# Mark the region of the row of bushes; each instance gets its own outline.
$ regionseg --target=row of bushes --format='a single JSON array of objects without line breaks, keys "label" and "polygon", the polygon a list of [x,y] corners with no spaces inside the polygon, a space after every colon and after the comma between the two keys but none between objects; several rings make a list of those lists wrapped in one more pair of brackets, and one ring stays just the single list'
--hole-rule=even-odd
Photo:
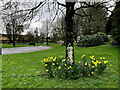
[{"label": "row of bushes", "polygon": [[77,44],[79,46],[83,47],[87,47],[96,46],[104,44],[104,43],[109,41],[109,40],[108,36],[104,33],[99,32],[99,33],[93,35],[89,35],[83,36]]}]

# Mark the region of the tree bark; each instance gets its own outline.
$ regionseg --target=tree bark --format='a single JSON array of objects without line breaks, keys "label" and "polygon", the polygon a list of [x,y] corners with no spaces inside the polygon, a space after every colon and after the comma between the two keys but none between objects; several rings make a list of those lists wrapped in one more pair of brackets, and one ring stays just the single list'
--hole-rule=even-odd
[{"label": "tree bark", "polygon": [[65,20],[66,28],[65,32],[66,40],[65,38],[66,42],[66,60],[69,64],[73,65],[71,64],[74,64],[74,52],[73,41],[74,43],[73,38],[73,26],[74,12],[74,8],[75,2],[66,2],[66,13]]},{"label": "tree bark", "polygon": [[12,27],[13,31],[13,41],[12,44],[13,42],[13,47],[15,47],[15,24],[14,26],[15,23],[13,19],[12,23],[13,29]]}]

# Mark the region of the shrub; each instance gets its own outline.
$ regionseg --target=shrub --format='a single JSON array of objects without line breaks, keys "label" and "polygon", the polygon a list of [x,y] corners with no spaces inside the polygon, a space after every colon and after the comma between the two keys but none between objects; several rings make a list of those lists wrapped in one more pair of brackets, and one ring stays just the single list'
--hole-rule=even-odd
[{"label": "shrub", "polygon": [[104,57],[102,58],[101,56],[100,58],[96,60],[94,56],[90,56],[90,62],[87,62],[85,55],[83,55],[81,56],[82,60],[83,61],[80,61],[72,65],[68,64],[64,58],[63,57],[55,58],[57,57],[53,57],[43,58],[45,59],[41,61],[45,66],[46,77],[52,78],[53,77],[57,77],[65,79],[77,79],[83,77],[87,77],[94,76],[94,74],[102,74],[102,73],[105,69],[108,63],[108,61],[106,61]]},{"label": "shrub", "polygon": [[104,40],[104,42],[109,42],[110,41],[108,37],[105,33],[99,32],[98,31],[97,35],[101,35]]},{"label": "shrub", "polygon": [[112,45],[114,46],[119,44],[118,43],[117,41],[113,41],[111,44]]},{"label": "shrub", "polygon": [[101,35],[97,34],[93,34],[95,35],[89,35],[83,36],[80,40],[77,45],[83,47],[87,47],[96,46],[104,44],[104,41]]},{"label": "shrub", "polygon": [[118,29],[113,29],[111,32],[112,35],[114,39],[117,43],[115,44],[118,44],[120,47],[120,28],[116,28]]}]

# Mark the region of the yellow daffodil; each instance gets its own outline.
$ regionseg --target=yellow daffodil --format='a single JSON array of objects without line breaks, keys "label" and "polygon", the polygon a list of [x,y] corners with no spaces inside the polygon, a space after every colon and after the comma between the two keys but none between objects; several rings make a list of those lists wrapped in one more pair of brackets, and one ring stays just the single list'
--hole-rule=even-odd
[{"label": "yellow daffodil", "polygon": [[56,57],[52,60],[55,61],[56,61]]},{"label": "yellow daffodil", "polygon": [[97,62],[100,64],[101,64],[101,62]]},{"label": "yellow daffodil", "polygon": [[98,63],[97,59],[96,62],[97,63]]},{"label": "yellow daffodil", "polygon": [[71,69],[71,66],[70,67]]},{"label": "yellow daffodil", "polygon": [[94,68],[94,66],[91,67]]},{"label": "yellow daffodil", "polygon": [[44,62],[46,62],[46,58],[44,58]]},{"label": "yellow daffodil", "polygon": [[43,61],[44,60],[40,61],[43,62]]},{"label": "yellow daffodil", "polygon": [[65,66],[67,65],[65,64],[64,64]]},{"label": "yellow daffodil", "polygon": [[58,66],[58,63],[57,64]]},{"label": "yellow daffodil", "polygon": [[107,61],[104,61],[104,64],[108,63],[108,59]]},{"label": "yellow daffodil", "polygon": [[94,62],[94,64],[97,68],[97,62]]},{"label": "yellow daffodil", "polygon": [[94,63],[94,61],[92,60],[93,65]]},{"label": "yellow daffodil", "polygon": [[68,69],[70,69],[69,66]]},{"label": "yellow daffodil", "polygon": [[91,73],[92,74],[94,74],[93,70]]},{"label": "yellow daffodil", "polygon": [[80,61],[79,62],[80,64]]},{"label": "yellow daffodil", "polygon": [[61,69],[60,65],[59,68],[60,69]]},{"label": "yellow daffodil", "polygon": [[86,55],[82,55],[81,58],[84,58],[85,56]]},{"label": "yellow daffodil", "polygon": [[102,58],[105,59],[105,57]]},{"label": "yellow daffodil", "polygon": [[48,68],[46,71],[48,72]]},{"label": "yellow daffodil", "polygon": [[55,65],[55,63],[51,64],[54,65]]},{"label": "yellow daffodil", "polygon": [[97,64],[94,65],[97,67]]},{"label": "yellow daffodil", "polygon": [[112,66],[112,64],[109,65]]},{"label": "yellow daffodil", "polygon": [[90,75],[91,74],[87,75],[90,76]]},{"label": "yellow daffodil", "polygon": [[102,57],[99,58],[102,59]]},{"label": "yellow daffodil", "polygon": [[53,59],[53,57],[50,57],[50,59]]},{"label": "yellow daffodil", "polygon": [[93,55],[89,57],[92,59],[95,59]]},{"label": "yellow daffodil", "polygon": [[87,63],[84,64],[87,65]]},{"label": "yellow daffodil", "polygon": [[35,72],[38,74],[39,74],[39,71]]},{"label": "yellow daffodil", "polygon": [[47,66],[47,64],[44,65]]},{"label": "yellow daffodil", "polygon": [[61,61],[64,62],[66,60],[64,59]]}]

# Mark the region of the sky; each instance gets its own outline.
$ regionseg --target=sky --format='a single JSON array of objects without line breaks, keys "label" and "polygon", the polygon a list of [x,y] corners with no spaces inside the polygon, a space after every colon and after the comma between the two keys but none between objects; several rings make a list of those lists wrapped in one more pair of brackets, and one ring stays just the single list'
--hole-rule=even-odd
[{"label": "sky", "polygon": [[[38,12],[38,14],[32,21],[29,28],[24,30],[25,31],[21,34],[26,34],[28,30],[29,31],[34,32],[35,28],[38,27],[36,28],[41,29],[42,25],[44,20],[48,19],[52,20],[53,19],[56,12],[56,10],[51,11],[53,10],[50,11],[52,12],[48,12],[48,5],[44,5],[43,10],[45,13],[46,14],[40,15],[40,12]],[[3,29],[4,32],[2,33],[5,33],[5,29],[1,18],[0,16],[0,32],[1,34]],[[57,0],[61,3],[64,3],[64,0]],[[59,11],[58,16],[60,16],[61,18],[62,14],[61,11],[60,13]],[[32,0],[30,0],[20,0],[22,2],[23,1],[27,1],[25,2],[30,1]],[[111,1],[110,4],[111,5],[115,2]],[[35,21],[39,18],[41,19],[39,21]],[[0,1],[0,8],[2,4]],[[113,8],[109,9],[111,10],[115,9]],[[32,2],[35,1],[34,2],[37,0],[33,0],[32,1]],[[4,0],[7,1],[9,0]],[[23,8],[22,6],[21,8]],[[14,1],[15,0],[13,0],[13,1]],[[53,0],[51,0],[51,1],[52,1]],[[52,7],[51,6],[51,8],[52,8]],[[60,8],[61,8],[61,7],[60,6]],[[42,9],[41,8],[41,10],[42,10]],[[110,12],[109,13],[110,15]]]}]

